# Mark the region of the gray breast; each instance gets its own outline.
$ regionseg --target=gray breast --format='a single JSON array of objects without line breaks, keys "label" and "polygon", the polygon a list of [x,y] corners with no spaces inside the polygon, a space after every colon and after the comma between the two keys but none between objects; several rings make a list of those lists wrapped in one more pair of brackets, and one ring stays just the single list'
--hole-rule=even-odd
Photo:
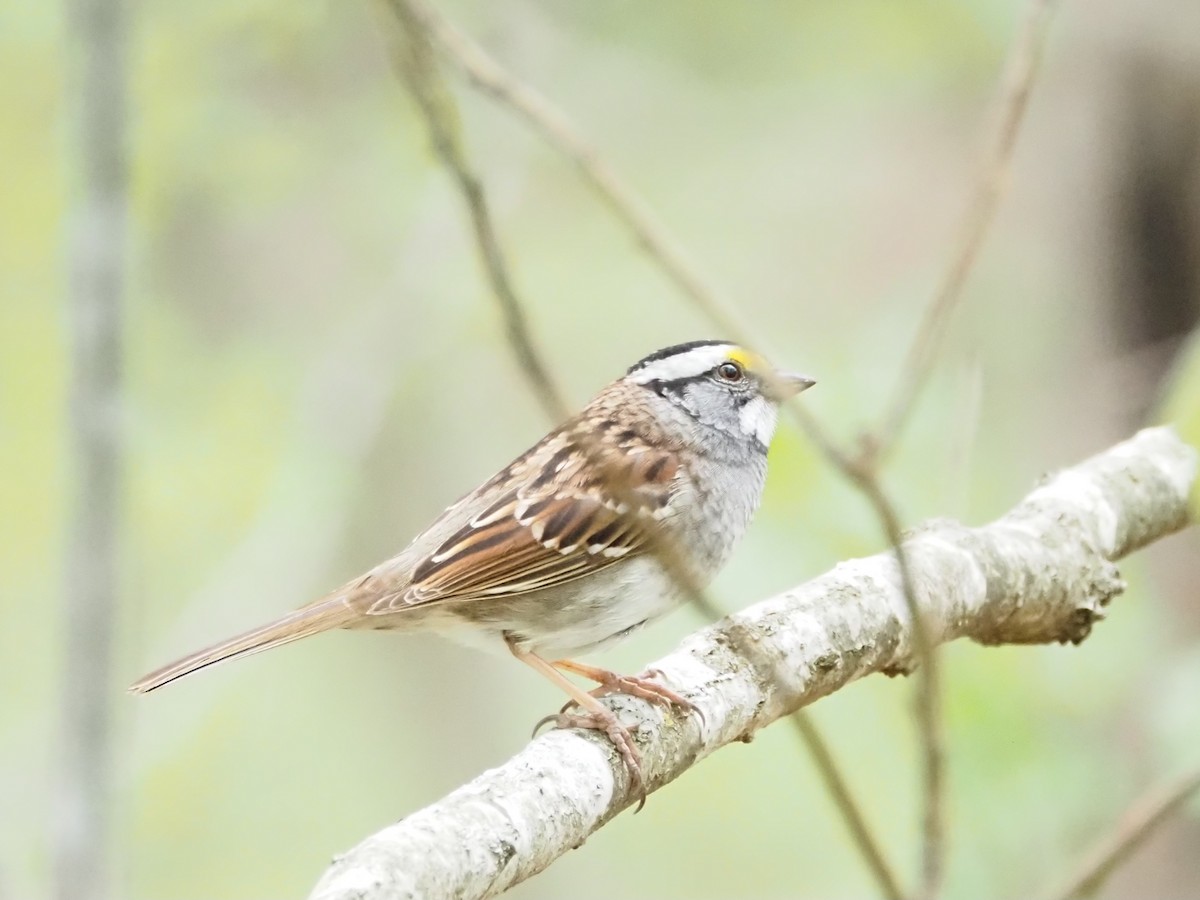
[{"label": "gray breast", "polygon": [[682,514],[679,522],[681,539],[690,545],[693,562],[706,581],[715,575],[726,563],[732,551],[745,532],[760,502],[766,474],[766,456],[758,451],[741,448],[744,452],[697,460],[693,465],[695,473],[693,480],[694,502],[688,511]]}]

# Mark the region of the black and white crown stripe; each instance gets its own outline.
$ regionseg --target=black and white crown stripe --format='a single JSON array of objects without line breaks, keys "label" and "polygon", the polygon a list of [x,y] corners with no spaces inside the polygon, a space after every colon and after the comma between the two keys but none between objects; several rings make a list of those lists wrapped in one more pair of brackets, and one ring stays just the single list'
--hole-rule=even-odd
[{"label": "black and white crown stripe", "polygon": [[627,377],[636,384],[648,385],[657,382],[672,382],[695,378],[706,374],[729,357],[730,352],[736,349],[737,345],[724,341],[697,341],[661,350],[641,360],[628,370]]}]

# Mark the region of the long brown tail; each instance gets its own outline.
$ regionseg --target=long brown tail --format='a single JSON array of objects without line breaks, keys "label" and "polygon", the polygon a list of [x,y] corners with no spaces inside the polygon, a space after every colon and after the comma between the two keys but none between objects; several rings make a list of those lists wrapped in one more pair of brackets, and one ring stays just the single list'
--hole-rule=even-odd
[{"label": "long brown tail", "polygon": [[339,596],[334,596],[302,608],[280,619],[191,654],[149,673],[129,687],[129,693],[140,694],[148,692],[198,670],[223,661],[253,654],[344,625],[356,617]]}]

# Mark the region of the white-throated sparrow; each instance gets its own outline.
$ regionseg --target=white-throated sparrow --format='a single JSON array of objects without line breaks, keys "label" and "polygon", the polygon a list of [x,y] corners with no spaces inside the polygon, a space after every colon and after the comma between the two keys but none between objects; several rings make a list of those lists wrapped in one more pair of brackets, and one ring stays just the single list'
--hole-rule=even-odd
[{"label": "white-throated sparrow", "polygon": [[[603,730],[620,750],[637,790],[641,784],[639,761],[629,732],[596,696],[604,692],[623,692],[692,709],[690,702],[648,677],[621,676],[559,657],[596,649],[617,640],[670,610],[719,571],[759,505],[779,402],[815,383],[810,378],[776,372],[761,356],[725,341],[699,341],[666,348],[646,357],[601,391],[584,409],[474,491],[451,506],[399,554],[316,601],[276,621],[180,659],[143,677],[129,689],[141,694],[216,662],[254,653],[335,628],[427,629],[503,647],[561,687],[583,713],[559,716],[559,724]],[[588,693],[567,679],[564,670],[601,683],[597,693]]]}]

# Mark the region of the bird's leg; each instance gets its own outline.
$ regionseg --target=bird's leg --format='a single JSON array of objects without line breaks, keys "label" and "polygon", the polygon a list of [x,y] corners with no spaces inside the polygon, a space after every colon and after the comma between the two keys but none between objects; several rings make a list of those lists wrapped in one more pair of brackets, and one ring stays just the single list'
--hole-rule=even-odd
[{"label": "bird's leg", "polygon": [[656,670],[651,670],[640,676],[625,676],[611,671],[570,660],[560,659],[551,663],[555,668],[573,673],[598,683],[601,686],[592,692],[590,696],[599,697],[615,693],[628,694],[661,705],[675,705],[688,712],[694,711],[700,714],[698,708],[688,700],[671,689],[652,679],[663,674]]},{"label": "bird's leg", "polygon": [[579,714],[560,713],[542,720],[537,727],[548,721],[554,721],[558,728],[584,728],[601,731],[609,738],[620,754],[630,775],[630,790],[640,797],[637,811],[645,805],[646,796],[640,758],[629,730],[619,720],[614,712],[599,702],[598,698],[580,688],[568,679],[552,664],[536,654],[521,648],[510,638],[505,639],[513,655],[562,689],[583,712]]}]

